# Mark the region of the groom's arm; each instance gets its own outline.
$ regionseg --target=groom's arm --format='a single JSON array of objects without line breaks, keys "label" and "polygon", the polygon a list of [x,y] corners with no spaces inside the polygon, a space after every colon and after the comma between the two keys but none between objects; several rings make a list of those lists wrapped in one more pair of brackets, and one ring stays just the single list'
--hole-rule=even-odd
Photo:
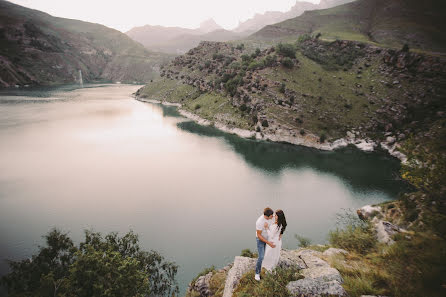
[{"label": "groom's arm", "polygon": [[263,242],[267,244],[273,248],[275,248],[275,245],[267,240],[261,235],[262,231],[263,230],[256,230],[258,238]]}]

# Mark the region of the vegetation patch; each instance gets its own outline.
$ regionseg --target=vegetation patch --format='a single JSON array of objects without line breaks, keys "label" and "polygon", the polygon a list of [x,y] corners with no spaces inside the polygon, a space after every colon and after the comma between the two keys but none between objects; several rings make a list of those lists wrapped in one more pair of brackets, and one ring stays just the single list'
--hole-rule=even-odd
[{"label": "vegetation patch", "polygon": [[239,284],[233,293],[233,297],[286,297],[291,296],[285,286],[290,282],[303,278],[296,269],[291,269],[277,268],[270,273],[262,270],[260,283],[254,279],[255,272],[251,271],[242,276]]}]

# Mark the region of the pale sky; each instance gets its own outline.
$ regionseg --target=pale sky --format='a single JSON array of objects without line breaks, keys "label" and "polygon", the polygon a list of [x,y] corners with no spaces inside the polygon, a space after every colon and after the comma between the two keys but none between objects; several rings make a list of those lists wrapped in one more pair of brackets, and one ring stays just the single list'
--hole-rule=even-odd
[{"label": "pale sky", "polygon": [[[227,29],[234,29],[238,24],[239,20],[243,21],[251,17],[256,13],[263,13],[267,11],[287,11],[295,4],[297,0],[162,0],[158,1],[152,0],[72,0],[9,0],[12,2],[30,8],[37,9],[58,17],[70,18],[102,24],[125,32],[136,26],[148,25],[178,26],[188,28],[197,28],[201,22],[212,17],[219,25]],[[304,0],[308,2],[319,3],[319,0]]]}]

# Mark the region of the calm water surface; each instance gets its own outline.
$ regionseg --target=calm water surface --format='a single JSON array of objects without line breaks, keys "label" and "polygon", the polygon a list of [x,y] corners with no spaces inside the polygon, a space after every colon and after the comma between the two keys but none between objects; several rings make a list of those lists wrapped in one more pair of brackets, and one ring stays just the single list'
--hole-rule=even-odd
[{"label": "calm water surface", "polygon": [[136,101],[129,95],[137,90],[139,86],[115,85],[97,85],[82,89],[66,87],[50,90],[31,90],[0,93],[0,274],[8,272],[4,259],[19,259],[30,256],[43,241],[41,237],[54,227],[67,231],[77,241],[82,238],[84,228],[102,232],[135,230],[140,236],[141,244],[146,250],[155,249],[181,266],[178,277],[183,294],[188,282],[203,268],[211,265],[222,266],[228,263],[245,248],[255,249],[254,223],[265,206],[284,209],[289,224],[284,239],[284,248],[296,248],[295,232],[310,238],[316,243],[324,243],[329,229],[334,228],[336,214],[345,209],[354,209],[366,204],[395,199],[402,186],[396,179],[399,168],[397,161],[383,154],[367,154],[350,147],[336,152],[323,152],[301,147],[248,140],[222,133],[210,127],[202,127],[179,116],[175,108]]}]

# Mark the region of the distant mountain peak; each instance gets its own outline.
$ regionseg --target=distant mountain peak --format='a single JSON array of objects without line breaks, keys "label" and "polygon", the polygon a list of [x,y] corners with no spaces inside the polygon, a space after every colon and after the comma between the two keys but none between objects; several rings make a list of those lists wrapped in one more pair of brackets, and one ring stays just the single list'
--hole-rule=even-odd
[{"label": "distant mountain peak", "polygon": [[217,30],[219,30],[224,29],[221,26],[216,23],[214,19],[210,18],[200,23],[200,25],[199,30],[205,33],[208,33]]}]

